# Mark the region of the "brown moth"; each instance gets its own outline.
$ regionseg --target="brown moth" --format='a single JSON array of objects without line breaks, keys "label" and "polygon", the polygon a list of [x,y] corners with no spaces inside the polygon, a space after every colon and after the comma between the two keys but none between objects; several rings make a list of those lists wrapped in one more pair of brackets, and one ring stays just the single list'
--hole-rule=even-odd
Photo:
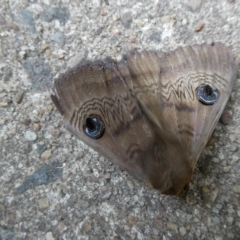
[{"label": "brown moth", "polygon": [[180,194],[189,183],[195,166],[217,123],[224,109],[236,80],[237,68],[233,57],[226,46],[220,43],[216,43],[212,45],[205,44],[178,48],[174,51],[166,53],[153,51],[133,52],[126,56],[119,62],[109,59],[102,61],[86,62],[71,69],[57,79],[54,84],[52,99],[55,105],[64,118],[67,129],[88,145],[137,177],[144,180],[161,193],[165,194],[176,195]]}]

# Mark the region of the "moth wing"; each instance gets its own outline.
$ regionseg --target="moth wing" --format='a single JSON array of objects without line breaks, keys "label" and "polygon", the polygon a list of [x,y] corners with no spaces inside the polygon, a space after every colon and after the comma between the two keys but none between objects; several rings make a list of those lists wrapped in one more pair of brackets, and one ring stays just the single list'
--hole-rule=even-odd
[{"label": "moth wing", "polygon": [[[172,157],[167,159],[180,170],[182,166],[188,166],[193,169],[200,155],[216,125],[227,102],[236,79],[237,69],[234,59],[227,47],[220,43],[217,43],[212,46],[205,44],[185,47],[181,47],[169,53],[159,52],[147,52],[132,54],[125,58],[132,80],[131,85],[132,93],[139,103],[143,111],[154,124],[160,141],[164,141],[168,147],[172,149]],[[198,87],[203,84],[211,86],[214,89],[218,89],[220,96],[216,103],[212,105],[205,105],[198,100],[196,96]],[[174,165],[171,171],[176,171]]]},{"label": "moth wing", "polygon": [[[61,76],[55,81],[53,91],[52,99],[59,111],[63,116],[68,130],[70,131],[85,143],[103,155],[138,177],[144,179],[142,172],[141,160],[139,160],[139,156],[142,156],[142,152],[146,155],[153,138],[153,133],[134,98],[132,97],[126,84],[125,76],[128,75],[128,70],[125,64],[118,64],[118,68],[113,59],[106,59],[108,60],[85,63],[77,66]],[[84,131],[84,126],[88,117],[97,116],[104,122],[104,133],[102,137],[98,139],[93,139],[86,135]]]}]

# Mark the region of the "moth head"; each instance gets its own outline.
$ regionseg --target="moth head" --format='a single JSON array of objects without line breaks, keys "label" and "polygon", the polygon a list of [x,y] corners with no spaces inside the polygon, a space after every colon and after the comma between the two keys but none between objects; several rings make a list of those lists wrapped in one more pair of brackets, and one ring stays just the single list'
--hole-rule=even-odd
[{"label": "moth head", "polygon": [[101,137],[104,133],[105,127],[104,123],[100,117],[95,115],[90,115],[90,116],[86,118],[85,123],[83,126],[83,130],[85,134],[89,137],[93,139],[97,139]]},{"label": "moth head", "polygon": [[201,85],[196,89],[197,93],[197,99],[202,103],[206,105],[213,105],[216,101],[217,103],[218,97],[219,99],[220,94],[218,90],[213,88],[209,85]]}]

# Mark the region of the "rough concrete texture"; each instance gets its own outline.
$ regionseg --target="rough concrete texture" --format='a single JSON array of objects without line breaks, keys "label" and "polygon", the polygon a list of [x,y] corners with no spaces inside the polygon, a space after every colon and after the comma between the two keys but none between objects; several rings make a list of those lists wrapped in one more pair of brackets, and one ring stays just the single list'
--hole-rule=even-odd
[{"label": "rough concrete texture", "polygon": [[[221,41],[230,47],[238,60],[240,55],[240,5],[239,0],[202,1],[155,0],[135,1],[121,0],[59,1],[39,0],[35,1],[19,0],[5,0],[0,3],[0,228],[0,239],[44,239],[48,240],[67,239],[212,239],[220,240],[227,239],[240,239],[240,91],[240,80],[238,79],[223,119],[224,124],[218,123],[213,137],[197,165],[186,200],[176,197],[163,196],[141,184],[109,161],[96,153],[66,131],[60,115],[53,106],[49,96],[53,78],[66,70],[67,66],[72,66],[84,58],[93,59],[109,56],[119,60],[122,54],[134,49],[155,49],[167,51],[182,45],[189,45],[197,43]],[[57,34],[62,37],[52,39]]]}]

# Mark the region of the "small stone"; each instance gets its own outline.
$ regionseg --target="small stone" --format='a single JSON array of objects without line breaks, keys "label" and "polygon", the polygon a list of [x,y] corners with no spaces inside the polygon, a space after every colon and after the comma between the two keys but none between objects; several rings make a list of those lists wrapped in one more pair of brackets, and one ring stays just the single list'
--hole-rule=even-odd
[{"label": "small stone", "polygon": [[9,103],[7,102],[0,102],[0,107],[8,107]]},{"label": "small stone", "polygon": [[231,102],[235,102],[236,100],[236,94],[237,93],[233,92],[230,94],[230,98],[229,98]]},{"label": "small stone", "polygon": [[52,234],[52,232],[47,232],[45,236],[45,239],[48,240],[55,240],[55,239]]},{"label": "small stone", "polygon": [[58,137],[60,135],[60,131],[57,129],[53,129],[50,131],[52,136],[54,137]]},{"label": "small stone", "polygon": [[7,67],[5,71],[4,72],[3,80],[4,82],[8,82],[12,76],[12,69]]},{"label": "small stone", "polygon": [[198,24],[195,28],[196,33],[197,32],[201,31],[204,26],[204,23],[202,23]]},{"label": "small stone", "polygon": [[233,155],[232,158],[232,163],[236,163],[239,159],[240,158],[236,155]]},{"label": "small stone", "polygon": [[207,220],[207,226],[210,227],[212,226],[212,223],[211,218],[208,217]]},{"label": "small stone", "polygon": [[132,182],[131,181],[127,181],[127,183],[128,187],[132,190],[134,187]]},{"label": "small stone", "polygon": [[27,55],[26,51],[21,51],[19,52],[19,56],[22,60],[26,59]]},{"label": "small stone", "polygon": [[42,115],[45,113],[45,110],[41,108],[39,111],[39,114]]},{"label": "small stone", "polygon": [[211,137],[207,143],[207,146],[214,146],[215,142],[215,141],[214,137]]},{"label": "small stone", "polygon": [[186,235],[186,228],[185,227],[181,227],[180,226],[179,231],[182,236]]},{"label": "small stone", "polygon": [[41,125],[39,123],[35,123],[34,122],[33,127],[35,131],[39,131],[41,129]]},{"label": "small stone", "polygon": [[6,120],[5,119],[1,119],[0,117],[0,125],[4,125],[6,122]]},{"label": "small stone", "polygon": [[211,46],[215,45],[214,44],[214,42],[212,38],[208,38],[206,41],[207,44]]},{"label": "small stone", "polygon": [[182,21],[182,25],[186,25],[188,22],[186,18],[185,17]]},{"label": "small stone", "polygon": [[189,1],[186,1],[185,5],[189,8],[189,10],[193,11],[194,12],[200,9],[202,4],[202,0],[193,0]]},{"label": "small stone", "polygon": [[223,168],[223,172],[227,173],[230,172],[230,167],[228,166],[224,167]]},{"label": "small stone", "polygon": [[220,223],[220,219],[217,217],[213,217],[213,219],[212,219],[214,224],[218,225]]},{"label": "small stone", "polygon": [[229,111],[224,111],[220,118],[221,123],[225,125],[229,125],[231,121],[232,117],[232,116]]},{"label": "small stone", "polygon": [[106,16],[107,14],[107,12],[103,9],[101,9],[100,14],[102,16]]},{"label": "small stone", "polygon": [[[113,31],[114,35],[120,36],[122,33],[119,29],[116,29]],[[116,50],[116,52],[117,52],[117,51]]]},{"label": "small stone", "polygon": [[[68,21],[70,15],[69,8],[67,7],[50,7],[48,8],[43,13],[42,11],[42,16],[41,16],[44,21],[50,22],[56,19],[63,25]],[[50,2],[46,4],[49,5],[50,3]],[[46,0],[45,1],[46,3]]]},{"label": "small stone", "polygon": [[236,193],[240,194],[240,185],[237,185],[233,186],[233,191]]},{"label": "small stone", "polygon": [[228,136],[230,137],[229,138],[231,142],[235,142],[236,140],[236,136],[232,134]]},{"label": "small stone", "polygon": [[128,223],[132,225],[136,225],[136,221],[134,217],[131,215],[129,215],[128,218]]},{"label": "small stone", "polygon": [[47,146],[44,144],[40,144],[42,145],[38,145],[37,150],[38,153],[41,154],[47,149]]},{"label": "small stone", "polygon": [[64,231],[68,230],[67,229],[67,225],[66,227],[63,222],[59,222],[57,228],[61,235]]},{"label": "small stone", "polygon": [[174,223],[170,222],[167,222],[167,227],[176,231],[178,230],[178,226]]},{"label": "small stone", "polygon": [[49,105],[48,108],[48,109],[50,112],[53,111],[54,107],[53,105]]},{"label": "small stone", "polygon": [[231,152],[234,152],[238,150],[238,145],[236,144],[232,144],[231,148]]},{"label": "small stone", "polygon": [[231,217],[227,217],[227,220],[230,225],[232,225],[234,219],[232,218],[234,217],[229,216]]},{"label": "small stone", "polygon": [[41,209],[45,209],[49,207],[49,202],[47,198],[41,198],[38,200],[38,204],[40,208]]},{"label": "small stone", "polygon": [[211,169],[211,167],[209,163],[211,162],[211,158],[209,156],[205,156],[207,157],[203,160],[205,160],[202,164],[199,169],[201,172],[202,173],[205,175],[209,173]]},{"label": "small stone", "polygon": [[239,218],[240,216],[240,210],[237,210],[237,214]]},{"label": "small stone", "polygon": [[65,38],[64,34],[60,32],[58,32],[54,33],[54,34],[50,36],[50,39],[55,42],[62,46],[64,46],[65,42]]},{"label": "small stone", "polygon": [[92,228],[91,223],[89,220],[88,222],[84,223],[82,227],[82,232],[83,234],[87,234],[91,229]]},{"label": "small stone", "polygon": [[152,33],[149,37],[150,40],[157,43],[161,41],[161,37],[162,33],[161,31],[156,31]]},{"label": "small stone", "polygon": [[134,195],[133,199],[134,197],[134,201],[138,202],[139,198],[137,195]]},{"label": "small stone", "polygon": [[0,204],[0,213],[3,213],[5,210],[5,206],[2,204]]},{"label": "small stone", "polygon": [[104,176],[104,177],[106,180],[110,180],[111,178],[111,174],[110,173],[106,173]]},{"label": "small stone", "polygon": [[134,45],[137,41],[135,37],[132,37],[131,39],[131,43],[134,43]]},{"label": "small stone", "polygon": [[159,232],[157,229],[153,228],[152,230],[154,235],[156,236],[160,233]]},{"label": "small stone", "polygon": [[203,194],[206,194],[210,192],[209,188],[205,186],[203,186],[201,190]]},{"label": "small stone", "polygon": [[131,12],[128,11],[124,13],[123,14],[121,18],[122,23],[124,26],[124,27],[129,29],[130,28],[132,23],[132,19]]},{"label": "small stone", "polygon": [[36,31],[35,24],[32,14],[29,10],[24,9],[20,11],[20,13],[21,19],[23,24],[26,25],[29,30],[33,33],[37,32]]},{"label": "small stone", "polygon": [[67,63],[67,68],[72,68],[76,65],[82,60],[86,57],[87,57],[87,55],[86,51],[82,51],[77,53],[76,54],[76,55],[70,58]]},{"label": "small stone", "polygon": [[214,189],[214,190],[210,192],[210,199],[213,201],[211,202],[215,202],[216,199],[218,195],[219,190],[218,189]]},{"label": "small stone", "polygon": [[28,142],[24,144],[24,148],[23,149],[25,153],[30,153],[32,151],[33,147],[31,143]]},{"label": "small stone", "polygon": [[25,136],[25,138],[29,141],[35,141],[37,138],[37,134],[34,132],[30,131],[26,131]]},{"label": "small stone", "polygon": [[60,59],[64,59],[65,57],[66,56],[62,53],[58,55],[59,60]]},{"label": "small stone", "polygon": [[31,119],[25,119],[24,118],[23,123],[25,126],[29,126],[31,122]]},{"label": "small stone", "polygon": [[52,155],[51,150],[47,150],[43,152],[41,156],[41,159],[46,160],[48,160],[51,156]]},{"label": "small stone", "polygon": [[7,94],[5,92],[1,92],[3,93],[0,93],[0,99],[5,97]]},{"label": "small stone", "polygon": [[43,52],[47,49],[49,48],[48,44],[44,44],[39,47],[39,51],[42,53]]},{"label": "small stone", "polygon": [[215,157],[213,157],[212,160],[214,163],[219,163],[219,159]]},{"label": "small stone", "polygon": [[108,192],[104,194],[101,198],[103,200],[109,199],[112,193],[110,192]]},{"label": "small stone", "polygon": [[213,213],[219,214],[219,210],[215,208],[212,209]]},{"label": "small stone", "polygon": [[19,93],[18,91],[14,98],[14,101],[18,104],[20,104],[22,101],[24,94],[24,92],[23,91],[19,91]]},{"label": "small stone", "polygon": [[124,228],[125,231],[129,231],[130,229],[131,228],[127,225],[125,225]]}]

